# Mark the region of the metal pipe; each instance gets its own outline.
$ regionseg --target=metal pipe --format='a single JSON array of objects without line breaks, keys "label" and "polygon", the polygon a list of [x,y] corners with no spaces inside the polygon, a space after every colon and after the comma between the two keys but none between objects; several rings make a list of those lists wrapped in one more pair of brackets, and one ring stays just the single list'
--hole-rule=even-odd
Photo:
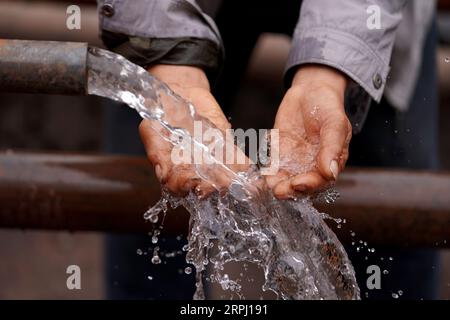
[{"label": "metal pipe", "polygon": [[40,93],[55,94],[86,95],[87,79],[87,53],[88,45],[85,43],[65,42],[47,41],[13,40],[0,39],[0,92]]},{"label": "metal pipe", "polygon": [[[142,213],[159,199],[160,193],[159,186],[146,159],[137,157],[113,156],[97,156],[56,154],[0,153],[0,228],[109,231],[124,232],[146,232],[152,227],[143,220]],[[341,195],[340,199],[332,205],[317,204],[320,209],[334,216],[346,219],[347,223],[340,229],[335,229],[340,239],[348,243],[352,241],[349,230],[353,230],[359,239],[363,239],[373,245],[450,247],[450,174],[446,173],[395,171],[353,168],[348,170],[340,177],[337,188]],[[164,227],[165,234],[187,233],[188,215],[183,209],[167,215]]]}]

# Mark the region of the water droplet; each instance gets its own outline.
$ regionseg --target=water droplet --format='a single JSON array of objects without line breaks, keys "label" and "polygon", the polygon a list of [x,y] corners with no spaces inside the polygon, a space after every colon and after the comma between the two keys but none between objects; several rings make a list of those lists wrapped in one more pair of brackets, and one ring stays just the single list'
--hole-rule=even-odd
[{"label": "water droplet", "polygon": [[444,61],[447,63],[449,63],[450,61],[450,57],[445,57]]},{"label": "water droplet", "polygon": [[392,261],[394,260],[393,257],[389,257],[389,260]]},{"label": "water droplet", "polygon": [[396,293],[392,293],[392,297],[395,299],[398,299],[399,297],[400,296]]},{"label": "water droplet", "polygon": [[383,274],[385,275],[389,274],[389,271],[387,270],[383,270]]},{"label": "water droplet", "polygon": [[147,279],[151,281],[152,279],[153,281],[153,277],[152,276],[148,276]]},{"label": "water droplet", "polygon": [[169,252],[165,254],[165,257],[170,258],[172,258],[176,256],[176,252],[175,251],[173,252]]},{"label": "water droplet", "polygon": [[402,296],[403,295],[403,291],[401,290],[399,290],[398,293],[399,296]]},{"label": "water droplet", "polygon": [[[330,190],[325,191],[324,198],[326,203],[331,204],[335,202],[340,196],[339,192],[333,189],[328,189]],[[337,219],[334,221],[339,222],[340,222],[340,219]]]},{"label": "water droplet", "polygon": [[350,235],[353,237],[357,236],[356,235],[356,233],[352,231],[351,230]]},{"label": "water droplet", "polygon": [[186,267],[184,271],[186,275],[187,274],[191,274],[192,272],[192,268],[190,267]]},{"label": "water droplet", "polygon": [[150,215],[149,218],[150,222],[153,223],[157,223],[159,218],[158,214],[156,213],[154,213]]},{"label": "water droplet", "polygon": [[160,264],[161,262],[161,260],[159,256],[157,255],[159,254],[156,254],[152,257],[151,262],[154,264]]},{"label": "water droplet", "polygon": [[139,255],[142,255],[143,253],[144,252],[140,249],[137,249],[136,253]]}]

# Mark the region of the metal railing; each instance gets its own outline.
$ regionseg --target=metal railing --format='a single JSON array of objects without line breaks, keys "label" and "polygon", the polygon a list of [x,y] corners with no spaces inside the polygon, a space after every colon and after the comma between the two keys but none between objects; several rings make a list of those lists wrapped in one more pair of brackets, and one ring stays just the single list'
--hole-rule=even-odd
[{"label": "metal railing", "polygon": [[[155,203],[160,197],[160,187],[153,174],[153,170],[145,158],[124,156],[102,156],[67,154],[10,153],[0,153],[0,228],[107,231],[118,232],[147,232],[153,227],[143,219],[143,214],[149,206]],[[319,209],[335,217],[346,219],[347,223],[340,229],[335,229],[342,241],[347,242],[352,240],[349,230],[355,231],[357,238],[377,245],[449,247],[450,233],[450,173],[350,168],[341,175],[336,187],[341,196],[335,204],[316,203]],[[165,235],[186,233],[188,229],[188,214],[183,210],[178,210],[167,215],[164,227]]]}]

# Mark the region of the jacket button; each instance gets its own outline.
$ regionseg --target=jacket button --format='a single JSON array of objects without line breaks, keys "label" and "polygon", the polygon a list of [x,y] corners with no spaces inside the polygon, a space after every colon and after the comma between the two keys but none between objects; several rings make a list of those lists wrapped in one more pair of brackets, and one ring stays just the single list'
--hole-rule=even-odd
[{"label": "jacket button", "polygon": [[114,8],[112,4],[104,4],[101,9],[101,13],[105,16],[107,17],[111,17],[113,16],[115,12]]},{"label": "jacket button", "polygon": [[379,89],[381,88],[383,84],[383,80],[380,74],[378,73],[376,73],[373,77],[373,84],[375,88],[375,89]]}]

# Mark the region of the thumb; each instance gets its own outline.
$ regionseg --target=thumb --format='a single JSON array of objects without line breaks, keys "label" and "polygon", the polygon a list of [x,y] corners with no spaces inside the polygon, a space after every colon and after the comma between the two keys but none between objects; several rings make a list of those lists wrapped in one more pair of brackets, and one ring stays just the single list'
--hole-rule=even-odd
[{"label": "thumb", "polygon": [[322,176],[328,180],[336,180],[338,175],[343,168],[346,158],[342,162],[341,155],[347,156],[348,152],[346,152],[351,138],[351,125],[345,114],[340,113],[336,115],[330,115],[324,122],[320,130],[320,146],[317,158],[318,169]]}]

